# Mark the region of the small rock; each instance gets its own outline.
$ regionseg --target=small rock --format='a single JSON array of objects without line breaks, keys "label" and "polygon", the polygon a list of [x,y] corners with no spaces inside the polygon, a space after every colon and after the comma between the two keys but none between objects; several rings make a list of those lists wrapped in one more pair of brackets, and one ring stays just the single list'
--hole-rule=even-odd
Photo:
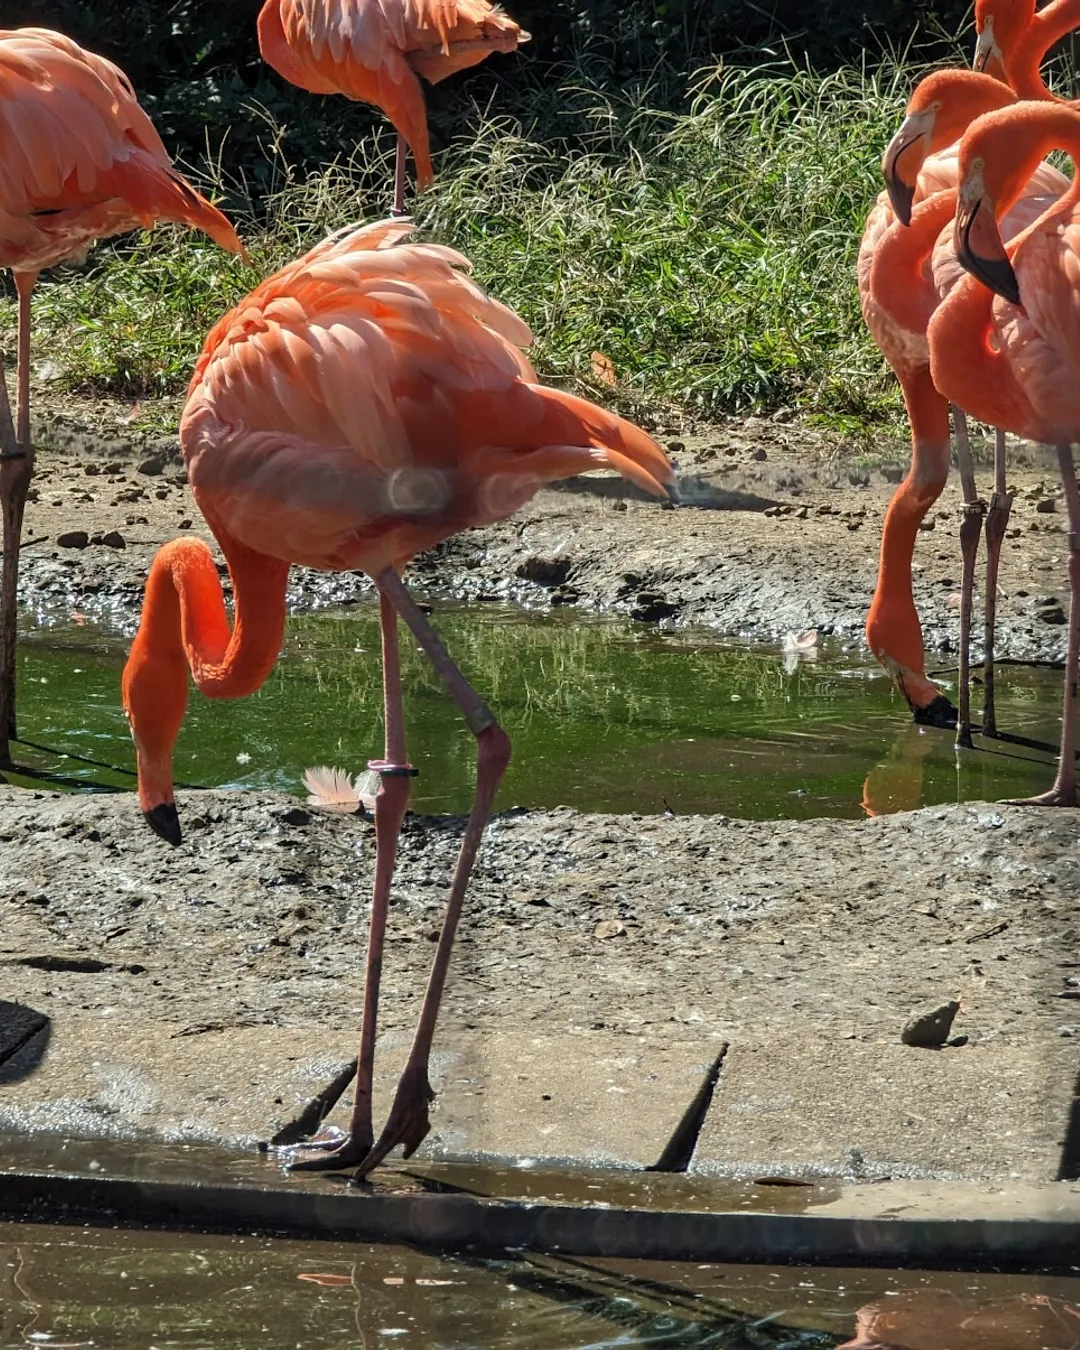
[{"label": "small rock", "polygon": [[178,528],[182,529],[190,529],[192,526],[192,520],[185,518],[179,522]]},{"label": "small rock", "polygon": [[1037,501],[1035,509],[1037,513],[1044,514],[1050,514],[1056,512],[1056,500],[1052,497],[1044,497]]},{"label": "small rock", "polygon": [[753,451],[750,456],[751,460],[760,462],[768,460],[767,452],[762,448],[758,448]]},{"label": "small rock", "polygon": [[932,519],[925,519],[918,527],[920,532],[932,532],[935,528],[935,521]]},{"label": "small rock", "polygon": [[597,923],[593,931],[593,937],[601,940],[605,940],[626,935],[626,928],[622,923],[616,920],[604,920]]},{"label": "small rock", "polygon": [[1036,617],[1042,622],[1053,625],[1062,625],[1066,623],[1067,617],[1063,607],[1059,602],[1054,601],[1040,605],[1036,612]]},{"label": "small rock", "polygon": [[126,548],[126,542],[123,536],[117,530],[112,530],[101,536],[100,543],[105,546],[113,549],[122,550]]},{"label": "small rock", "polygon": [[611,502],[611,509],[618,512],[624,512],[628,509],[626,501],[621,499],[617,499]]},{"label": "small rock", "polygon": [[883,466],[881,470],[882,477],[890,484],[896,484],[902,481],[905,471],[902,466],[894,465]]},{"label": "small rock", "polygon": [[674,440],[667,443],[667,451],[669,455],[676,455],[685,452],[685,445],[680,441]]},{"label": "small rock", "polygon": [[145,475],[154,476],[162,473],[165,467],[166,461],[164,455],[154,455],[141,462],[138,466],[138,472]]},{"label": "small rock", "polygon": [[900,1038],[904,1045],[919,1047],[936,1047],[944,1045],[949,1037],[953,1020],[961,1005],[955,1000],[951,1000],[930,1011],[914,1014],[904,1026]]},{"label": "small rock", "polygon": [[57,543],[60,547],[82,549],[88,546],[90,539],[88,532],[80,530],[67,532],[57,537]]},{"label": "small rock", "polygon": [[292,808],[282,814],[281,819],[283,823],[295,826],[301,826],[309,824],[312,818],[310,813],[300,808]]}]

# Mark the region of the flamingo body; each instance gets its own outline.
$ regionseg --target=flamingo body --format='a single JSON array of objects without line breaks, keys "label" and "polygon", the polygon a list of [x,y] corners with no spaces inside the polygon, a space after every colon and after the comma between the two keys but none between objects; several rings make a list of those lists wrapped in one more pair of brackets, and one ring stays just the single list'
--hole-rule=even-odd
[{"label": "flamingo body", "polygon": [[64,35],[39,28],[0,31],[0,143],[5,148],[0,163],[0,265],[32,274],[82,252],[95,240],[167,220],[201,228],[226,250],[239,253],[244,250],[234,230],[224,216],[174,172],[168,153],[122,71],[109,61],[84,50]]},{"label": "flamingo body", "polygon": [[510,52],[529,38],[516,23],[486,0],[266,0],[258,19],[259,46],[265,61],[289,82],[314,93],[336,93],[380,107],[407,142],[416,162],[419,186],[425,190],[433,180],[425,107],[419,76],[432,84],[483,61],[491,52]]},{"label": "flamingo body", "polygon": [[532,341],[526,324],[470,281],[467,260],[446,246],[402,243],[414,227],[389,221],[336,235],[260,286],[211,332],[197,366],[181,425],[181,440],[195,497],[206,517],[258,554],[324,569],[361,569],[374,576],[466,527],[502,520],[550,480],[594,468],[613,468],[655,493],[669,480],[668,462],[651,439],[627,422],[568,394],[541,385],[520,348]]}]

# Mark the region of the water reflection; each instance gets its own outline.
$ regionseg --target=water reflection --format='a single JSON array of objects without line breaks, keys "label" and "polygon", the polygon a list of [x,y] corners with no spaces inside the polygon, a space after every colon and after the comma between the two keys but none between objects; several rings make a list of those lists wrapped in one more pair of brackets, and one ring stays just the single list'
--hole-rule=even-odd
[{"label": "water reflection", "polygon": [[[914,728],[885,676],[864,657],[802,634],[771,647],[723,642],[700,632],[661,633],[641,625],[573,615],[442,607],[436,622],[468,675],[498,711],[515,743],[499,805],[623,812],[719,813],[754,819],[860,816],[922,805],[1030,794],[1050,784],[1059,732],[1060,679],[1053,670],[1002,666],[999,720],[1017,740],[987,742],[957,761],[951,731]],[[175,758],[179,782],[300,792],[307,767],[327,763],[355,774],[380,747],[382,704],[376,613],[358,606],[343,615],[315,614],[290,620],[285,655],[262,692],[248,700],[213,701],[194,693]],[[126,642],[107,630],[31,630],[20,653],[26,762],[62,784],[131,789],[134,754],[117,693]],[[412,799],[417,811],[461,812],[471,801],[474,747],[429,668],[408,642],[403,656],[410,757],[421,770]]]},{"label": "water reflection", "polygon": [[1040,1294],[1026,1294],[980,1304],[946,1293],[908,1293],[859,1309],[855,1339],[845,1343],[837,1350],[1080,1350],[1080,1305]]},{"label": "water reflection", "polygon": [[455,1350],[510,1346],[517,1350],[698,1350],[835,1350],[841,1342],[851,1350],[1073,1350],[1080,1348],[1080,1282],[1059,1277],[992,1276],[588,1260],[518,1253],[499,1259],[432,1253],[396,1246],[0,1224],[0,1346],[98,1347],[109,1350],[185,1347],[200,1350],[313,1350],[321,1346]]}]

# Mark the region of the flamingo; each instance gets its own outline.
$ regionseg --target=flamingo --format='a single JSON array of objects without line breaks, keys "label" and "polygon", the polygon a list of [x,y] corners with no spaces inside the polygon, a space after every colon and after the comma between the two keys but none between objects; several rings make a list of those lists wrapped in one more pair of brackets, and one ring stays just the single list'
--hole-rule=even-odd
[{"label": "flamingo", "polygon": [[[142,617],[123,675],[123,700],[136,748],[139,799],[149,825],[170,843],[181,839],[172,783],[172,753],[186,704],[188,667],[201,691],[213,697],[238,697],[259,688],[276,662],[284,633],[286,576],[292,562],[329,571],[361,569],[373,578],[380,600],[385,706],[385,755],[368,766],[380,776],[375,803],[376,862],[356,1091],[349,1135],[335,1154],[298,1164],[309,1168],[356,1165],[361,1178],[399,1142],[409,1156],[429,1130],[428,1055],[469,874],[511,748],[506,733],[464,678],[401,580],[399,570],[413,555],[468,527],[505,519],[547,482],[586,470],[611,468],[655,495],[672,486],[672,467],[656,443],[637,427],[583,400],[540,384],[520,348],[532,340],[526,324],[468,280],[466,259],[447,247],[407,242],[413,227],[396,219],[338,233],[263,283],[211,330],[197,364],[180,425],[180,439],[195,500],[221,547],[232,579],[235,619],[231,633],[210,548],[190,537],[161,548],[151,565]],[[415,771],[406,759],[397,637],[398,615],[430,659],[477,741],[476,788],[415,1038],[386,1126],[374,1144],[371,1117],[372,1068],[386,915],[398,836]]]},{"label": "flamingo", "polygon": [[493,52],[511,52],[531,36],[488,0],[266,0],[258,17],[258,37],[262,58],[286,80],[314,93],[336,93],[380,107],[398,132],[392,215],[404,215],[406,145],[413,153],[420,191],[429,188],[433,181],[425,107],[419,75],[432,84],[482,61]]},{"label": "flamingo", "polygon": [[977,118],[962,139],[959,154],[960,188],[954,227],[955,253],[970,275],[954,286],[935,313],[928,327],[932,380],[941,393],[971,414],[1024,438],[1056,446],[1068,515],[1068,570],[1071,600],[1067,636],[1060,758],[1053,788],[1030,801],[1046,805],[1077,806],[1076,746],[1077,742],[1076,676],[1080,647],[1080,500],[1071,445],[1080,435],[1080,306],[1075,281],[1080,265],[1080,179],[1075,174],[1067,190],[1005,247],[1000,222],[1018,198],[1028,175],[1051,150],[1062,150],[1080,162],[1080,112],[1057,103],[1023,102]]},{"label": "flamingo", "polygon": [[977,38],[973,64],[975,70],[990,74],[1008,83],[1022,99],[1063,101],[1052,95],[1042,77],[1040,68],[1047,53],[1056,43],[1080,25],[1080,2],[1076,0],[1052,0],[1040,10],[1035,10],[1035,0],[976,0],[974,15]]},{"label": "flamingo", "polygon": [[[1001,81],[973,71],[943,70],[924,78],[911,98],[903,124],[886,149],[882,164],[886,187],[869,216],[860,249],[858,268],[860,296],[866,325],[901,383],[912,436],[911,468],[891,499],[883,527],[878,578],[866,625],[869,648],[893,676],[919,723],[944,726],[956,723],[958,744],[971,745],[966,642],[961,642],[960,713],[925,675],[923,639],[912,591],[912,560],[919,525],[945,486],[950,466],[949,409],[930,381],[926,325],[939,299],[929,267],[937,234],[950,222],[956,175],[956,142],[969,123],[981,113],[1015,102],[1017,96]],[[970,628],[971,582],[984,509],[977,501],[963,413],[953,411],[965,497],[961,539],[964,568],[962,635]],[[1025,203],[1005,222],[1008,231],[1023,227],[1044,204],[1046,194],[1058,195],[1068,184],[1051,166],[1040,166],[1025,190]],[[997,559],[1010,505],[1002,482],[988,518],[988,571],[996,584]],[[995,732],[992,662],[993,608],[988,595],[988,647],[985,726]],[[937,202],[934,210],[921,211],[919,229],[910,229],[913,202]]]},{"label": "flamingo", "polygon": [[60,261],[84,255],[93,241],[166,220],[197,226],[230,252],[243,253],[243,246],[226,218],[178,175],[151,121],[137,101],[127,77],[110,61],[84,50],[64,35],[44,29],[0,30],[0,194],[0,266],[12,268],[18,295],[17,427],[13,427],[2,365],[0,369],[0,493],[3,518],[3,569],[0,584],[0,768],[11,767],[9,739],[15,735],[15,639],[19,546],[24,507],[33,471],[29,390],[31,295],[40,272]]}]

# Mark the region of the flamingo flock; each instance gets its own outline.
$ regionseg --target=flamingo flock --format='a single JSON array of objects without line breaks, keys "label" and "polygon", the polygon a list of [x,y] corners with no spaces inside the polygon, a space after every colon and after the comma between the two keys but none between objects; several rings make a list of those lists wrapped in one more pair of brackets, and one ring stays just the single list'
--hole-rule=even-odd
[{"label": "flamingo flock", "polygon": [[[1068,573],[1070,589],[1060,756],[1054,785],[1033,803],[1077,806],[1077,667],[1080,654],[1080,498],[1070,442],[1080,437],[1078,264],[1080,177],[1066,178],[1044,159],[1057,149],[1075,158],[1080,144],[1080,111],[1049,93],[1039,67],[1051,45],[1080,25],[1078,0],[1055,0],[1036,13],[1033,0],[976,0],[976,70],[935,71],[919,84],[882,162],[887,188],[870,213],[860,249],[858,275],[864,319],[901,384],[911,428],[912,465],[888,507],[882,535],[878,581],[866,624],[869,647],[891,673],[918,721],[957,726],[957,745],[971,747],[969,646],[975,565],[980,537],[986,534],[984,734],[997,735],[993,655],[999,560],[1012,502],[1006,486],[1006,433],[1056,446],[1068,518]],[[945,486],[950,465],[950,407],[964,501],[960,533],[962,567],[957,710],[926,676],[922,634],[912,592],[912,561],[918,526]],[[996,428],[994,488],[988,507],[978,496],[966,425],[968,415]]]},{"label": "flamingo flock", "polygon": [[[262,55],[285,78],[314,93],[339,93],[380,106],[399,133],[391,219],[338,232],[260,284],[210,331],[196,364],[179,433],[193,495],[227,562],[234,604],[231,622],[212,550],[192,537],[167,542],[152,561],[139,628],[123,673],[122,698],[136,750],[139,801],[150,828],[173,845],[182,838],[171,767],[191,680],[210,697],[240,697],[261,687],[283,644],[289,567],[366,571],[379,594],[385,703],[385,752],[373,762],[376,852],[363,1015],[350,1129],[343,1142],[297,1164],[308,1169],[351,1167],[363,1178],[398,1144],[408,1157],[429,1131],[429,1062],[440,1002],[473,862],[512,748],[495,716],[461,673],[401,577],[411,558],[465,528],[504,520],[549,481],[607,468],[659,497],[673,490],[673,468],[655,441],[628,420],[539,381],[525,353],[532,336],[521,319],[474,283],[463,255],[417,239],[404,214],[406,148],[412,151],[420,191],[434,180],[422,88],[529,38],[486,0],[266,0],[257,21]],[[1038,71],[1045,50],[1080,21],[1080,0],[1054,0],[1037,14],[1030,0],[978,0],[976,71],[940,71],[920,83],[883,161],[886,188],[869,216],[857,269],[866,324],[901,382],[912,430],[912,466],[888,509],[866,637],[920,721],[957,726],[960,743],[970,742],[967,648],[976,552],[984,527],[987,541],[987,682],[983,729],[993,732],[993,597],[1010,502],[1005,479],[1005,432],[1056,445],[1069,511],[1070,617],[1061,761],[1046,804],[1076,805],[1074,685],[1080,620],[1080,503],[1069,443],[1080,434],[1077,186],[1044,161],[1050,150],[1080,150],[1080,113],[1050,95]],[[20,298],[16,421],[0,378],[0,487],[5,532],[0,627],[0,768],[14,732],[14,630],[19,532],[33,464],[29,414],[30,294],[39,271],[115,233],[169,219],[201,229],[229,251],[244,251],[232,225],[178,175],[122,72],[57,33],[28,28],[0,33],[0,263],[13,269]],[[382,958],[397,845],[414,775],[405,744],[398,634],[400,620],[429,658],[477,744],[476,785],[413,1045],[384,1129],[373,1131],[372,1092]],[[950,467],[950,407],[964,492],[961,680],[958,712],[928,678],[911,583],[917,527],[943,489]],[[998,428],[994,492],[988,508],[978,499],[966,430],[967,415]]]}]

